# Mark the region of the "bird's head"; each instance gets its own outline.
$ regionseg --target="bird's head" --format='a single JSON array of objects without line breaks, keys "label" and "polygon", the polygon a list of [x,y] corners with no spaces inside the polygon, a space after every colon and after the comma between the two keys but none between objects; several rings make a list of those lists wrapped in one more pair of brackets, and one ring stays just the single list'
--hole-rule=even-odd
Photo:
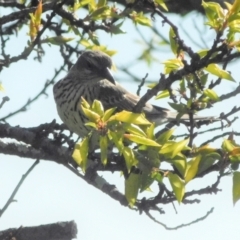
[{"label": "bird's head", "polygon": [[81,76],[82,80],[87,81],[91,80],[98,81],[104,79],[106,79],[115,84],[115,81],[112,75],[110,70],[112,66],[112,61],[110,57],[106,54],[100,51],[97,51],[87,50],[82,52],[82,53],[75,64],[72,68],[71,70],[76,71],[78,71]]}]

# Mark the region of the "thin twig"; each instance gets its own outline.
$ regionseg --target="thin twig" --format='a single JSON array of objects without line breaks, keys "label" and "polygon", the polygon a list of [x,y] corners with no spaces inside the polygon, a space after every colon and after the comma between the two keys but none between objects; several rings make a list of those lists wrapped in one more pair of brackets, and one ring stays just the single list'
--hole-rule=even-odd
[{"label": "thin twig", "polygon": [[204,220],[213,212],[214,208],[211,208],[204,216],[195,220],[191,222],[186,224],[182,224],[175,227],[169,227],[165,224],[157,220],[148,212],[145,212],[147,216],[155,222],[159,224],[165,228],[167,230],[176,230],[180,228],[186,227],[196,223]]},{"label": "thin twig", "polygon": [[143,86],[144,86],[146,78],[148,77],[148,73],[147,72],[144,78],[142,78],[141,82],[138,86],[137,94],[139,97],[141,89]]},{"label": "thin twig", "polygon": [[[35,39],[34,40],[28,47],[24,48],[24,49],[20,55],[12,57],[8,59],[2,64],[1,63],[1,67],[4,66],[8,66],[12,63],[20,61],[18,60],[26,59],[30,54],[36,45],[39,44],[40,39],[42,35],[45,31],[51,24],[51,22],[52,18],[56,15],[56,11],[64,5],[64,4],[67,0],[62,1],[61,3],[57,4],[57,1],[55,0],[52,4],[54,3],[53,8],[53,10],[51,14],[48,18],[48,19],[42,28],[38,33]],[[1,18],[0,19],[0,25],[4,23],[4,17],[3,17]],[[30,12],[34,11],[37,8],[33,7],[35,8],[31,8]],[[26,10],[25,8],[24,10],[20,10],[21,15],[23,11]],[[8,17],[12,14],[10,14],[6,16]]]},{"label": "thin twig", "polygon": [[238,94],[240,93],[240,83],[237,88],[233,91],[230,92],[226,94],[224,94],[220,96],[219,97],[221,101],[223,101],[232,97],[234,97]]},{"label": "thin twig", "polygon": [[6,102],[10,100],[11,99],[7,96],[6,96],[2,98],[2,102],[0,104],[0,110],[2,108],[5,103]]},{"label": "thin twig", "polygon": [[50,81],[47,81],[44,85],[43,89],[33,98],[28,100],[25,104],[18,109],[13,112],[12,112],[1,118],[0,117],[0,121],[5,121],[11,117],[21,112],[22,112],[26,111],[27,107],[34,102],[41,96],[44,94],[46,94],[46,91],[49,86],[53,84],[56,78],[64,68],[65,66],[65,64],[59,68],[59,69],[55,71],[55,73],[53,77]]},{"label": "thin twig", "polygon": [[34,163],[22,177],[21,179],[14,190],[4,207],[0,210],[0,217],[1,217],[11,203],[15,201],[14,198],[22,184],[23,184],[24,181],[30,173],[39,162],[39,159],[37,159]]},{"label": "thin twig", "polygon": [[221,138],[225,137],[223,136],[228,136],[232,134],[234,134],[236,136],[240,136],[240,133],[238,132],[231,132],[233,131],[229,132],[231,131],[227,132],[217,135],[210,139],[202,143],[201,146],[207,145],[209,143],[213,142],[218,139]]}]

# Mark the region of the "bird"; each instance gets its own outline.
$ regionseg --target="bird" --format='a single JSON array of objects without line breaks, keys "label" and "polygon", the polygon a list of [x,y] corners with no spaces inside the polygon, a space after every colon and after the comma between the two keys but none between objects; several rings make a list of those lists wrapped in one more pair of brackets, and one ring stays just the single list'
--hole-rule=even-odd
[{"label": "bird", "polygon": [[[94,100],[99,100],[102,104],[105,110],[116,107],[118,112],[123,110],[132,111],[140,99],[140,97],[130,92],[119,84],[114,78],[110,70],[113,64],[111,57],[101,51],[93,50],[84,50],[80,55],[77,61],[70,69],[66,76],[56,83],[53,88],[53,93],[57,108],[58,113],[61,119],[71,131],[77,134],[82,138],[86,136],[90,131],[89,127],[84,124],[90,120],[84,115],[80,106],[81,99],[83,98],[90,104],[92,104]],[[178,113],[165,108],[154,105],[147,102],[142,110],[148,120],[155,123],[155,126],[171,121],[176,120]],[[189,120],[189,114],[185,114],[180,118],[184,120]],[[207,117],[195,116],[194,118],[198,120],[205,120]]]}]

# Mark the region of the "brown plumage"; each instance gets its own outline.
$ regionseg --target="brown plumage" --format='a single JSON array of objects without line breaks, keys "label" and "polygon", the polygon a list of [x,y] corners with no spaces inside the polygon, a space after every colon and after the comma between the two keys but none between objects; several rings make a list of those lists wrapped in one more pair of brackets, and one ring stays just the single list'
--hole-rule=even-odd
[{"label": "brown plumage", "polygon": [[[103,105],[105,110],[113,107],[117,107],[118,111],[125,110],[131,111],[140,99],[138,96],[129,92],[113,79],[110,71],[112,64],[111,58],[105,54],[99,51],[92,51],[88,50],[83,52],[65,77],[54,85],[53,91],[58,113],[63,122],[67,125],[70,130],[82,137],[86,135],[90,130],[84,125],[88,120],[81,111],[80,106],[81,97],[85,98],[90,104],[96,99],[100,101]],[[148,120],[158,125],[175,119],[178,113],[147,103],[143,108],[143,110]],[[181,119],[188,119],[188,115],[184,115]],[[204,117],[197,117],[197,119],[204,119]]]}]

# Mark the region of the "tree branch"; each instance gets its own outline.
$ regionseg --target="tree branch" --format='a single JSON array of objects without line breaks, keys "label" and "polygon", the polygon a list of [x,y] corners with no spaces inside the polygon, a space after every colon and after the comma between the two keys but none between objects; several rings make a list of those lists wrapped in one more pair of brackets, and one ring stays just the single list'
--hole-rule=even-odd
[{"label": "tree branch", "polygon": [[25,174],[24,174],[14,190],[7,202],[4,206],[0,211],[0,217],[1,217],[11,203],[14,202],[14,198],[22,184],[23,184],[24,181],[30,173],[39,162],[39,159],[37,159],[34,163]]},{"label": "tree branch", "polygon": [[17,229],[11,229],[5,230],[0,232],[0,240],[14,240],[12,239],[23,240],[31,239],[38,240],[69,240],[77,238],[77,226],[75,222],[73,221],[69,221],[71,222],[60,222],[52,224],[43,225],[32,227],[21,227]]}]

